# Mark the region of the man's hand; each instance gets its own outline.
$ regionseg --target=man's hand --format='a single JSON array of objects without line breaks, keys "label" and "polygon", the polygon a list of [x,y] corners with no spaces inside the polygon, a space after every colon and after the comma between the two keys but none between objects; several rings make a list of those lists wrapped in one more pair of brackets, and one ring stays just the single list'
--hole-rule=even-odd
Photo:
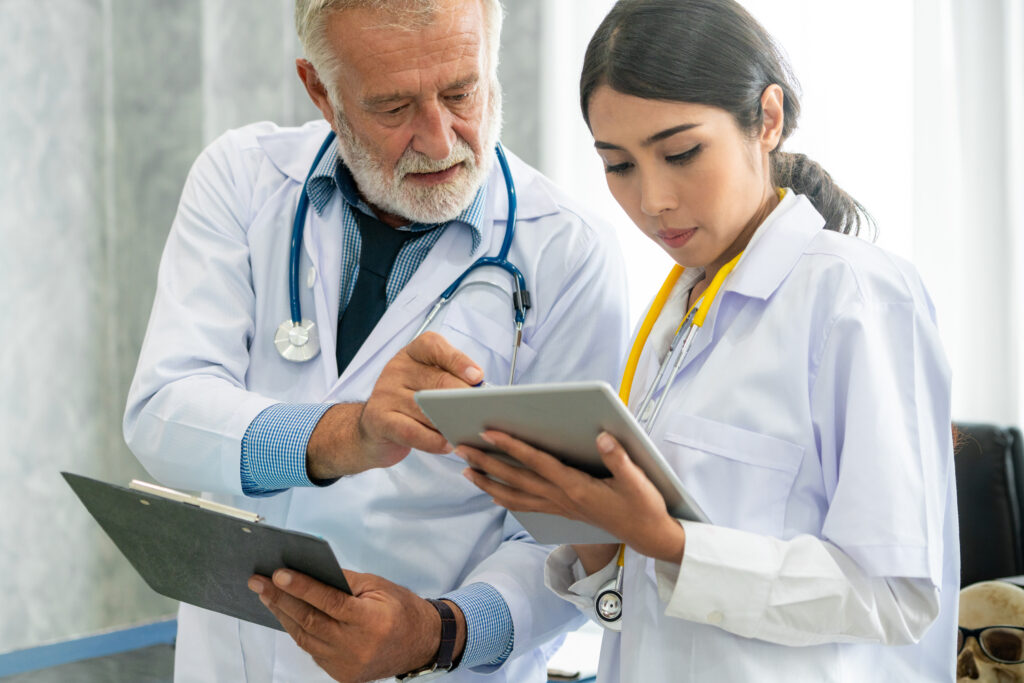
[{"label": "man's hand", "polygon": [[389,467],[401,461],[413,448],[432,453],[447,453],[451,447],[420,410],[413,397],[416,391],[428,389],[463,388],[476,385],[483,380],[483,372],[476,363],[436,333],[426,332],[415,339],[388,362],[378,379],[366,404],[338,404],[328,410],[312,432],[307,448],[307,466],[310,477],[316,479],[329,479],[379,467]]},{"label": "man's hand", "polygon": [[[257,575],[251,577],[248,584],[275,616],[300,648],[308,652],[322,669],[337,681],[371,681],[404,673],[424,666],[433,661],[440,644],[441,622],[437,610],[428,602],[404,588],[375,575],[344,571],[353,594],[349,595],[297,572],[283,569],[274,572],[273,580]],[[456,616],[457,625],[456,658],[460,656],[464,647],[466,631],[464,616],[457,606],[449,602]]]}]

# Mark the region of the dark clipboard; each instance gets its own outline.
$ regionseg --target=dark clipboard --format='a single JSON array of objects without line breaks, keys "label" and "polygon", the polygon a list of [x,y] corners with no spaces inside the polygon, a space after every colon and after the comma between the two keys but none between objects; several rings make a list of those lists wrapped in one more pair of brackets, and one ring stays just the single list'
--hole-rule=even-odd
[{"label": "dark clipboard", "polygon": [[63,476],[90,513],[149,586],[157,592],[167,597],[278,630],[284,629],[273,615],[247,587],[247,580],[253,574],[270,575],[278,568],[293,569],[347,593],[351,592],[329,544],[322,538],[273,526],[147,492],[111,484],[63,471]]}]

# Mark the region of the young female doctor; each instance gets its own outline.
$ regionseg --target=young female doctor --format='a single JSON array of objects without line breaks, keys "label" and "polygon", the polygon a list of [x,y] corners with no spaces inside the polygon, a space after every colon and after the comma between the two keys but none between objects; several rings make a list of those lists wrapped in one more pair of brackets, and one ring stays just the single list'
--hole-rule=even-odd
[{"label": "young female doctor", "polygon": [[[664,248],[677,263],[641,326],[620,392],[712,523],[674,520],[654,487],[609,434],[601,434],[595,443],[613,477],[595,479],[501,433],[483,435],[530,469],[513,468],[468,447],[458,448],[470,465],[465,475],[508,509],[554,513],[603,527],[625,545],[559,547],[547,558],[547,586],[595,618],[595,597],[621,574],[621,629],[605,632],[599,681],[952,681],[955,650],[959,564],[950,425],[950,377],[927,293],[913,267],[852,234],[868,223],[861,209],[816,163],[780,150],[800,112],[794,80],[769,35],[734,0],[621,0],[599,27],[587,50],[581,82],[581,104],[613,194],[643,234]],[[851,93],[850,106],[867,106],[867,98]]]}]

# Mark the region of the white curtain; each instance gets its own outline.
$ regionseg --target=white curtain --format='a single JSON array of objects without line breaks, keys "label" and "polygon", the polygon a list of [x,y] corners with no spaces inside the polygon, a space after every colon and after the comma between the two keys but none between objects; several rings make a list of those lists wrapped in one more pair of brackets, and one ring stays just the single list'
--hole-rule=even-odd
[{"label": "white curtain", "polygon": [[[878,244],[912,261],[922,274],[936,304],[945,345],[954,373],[954,419],[1021,425],[1024,421],[1024,274],[1024,41],[1024,2],[1020,0],[860,0],[856,2],[821,2],[817,0],[740,0],[786,50],[803,89],[801,125],[786,147],[817,159],[843,187],[868,207],[879,224]],[[639,316],[670,264],[657,248],[640,237],[610,197],[578,107],[578,79],[584,47],[613,0],[557,0],[547,4],[542,43],[542,169],[616,222],[629,267],[633,316]]]}]

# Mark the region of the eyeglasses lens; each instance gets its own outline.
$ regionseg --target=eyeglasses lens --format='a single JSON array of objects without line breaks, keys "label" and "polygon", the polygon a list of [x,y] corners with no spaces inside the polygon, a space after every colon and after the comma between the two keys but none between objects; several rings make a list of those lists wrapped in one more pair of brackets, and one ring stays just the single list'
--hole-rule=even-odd
[{"label": "eyeglasses lens", "polygon": [[[1024,653],[1024,631],[1015,629],[990,628],[984,630],[981,635],[981,644],[984,650],[991,658],[1006,663],[1018,663],[1022,661]],[[964,638],[961,633],[960,640]]]}]

